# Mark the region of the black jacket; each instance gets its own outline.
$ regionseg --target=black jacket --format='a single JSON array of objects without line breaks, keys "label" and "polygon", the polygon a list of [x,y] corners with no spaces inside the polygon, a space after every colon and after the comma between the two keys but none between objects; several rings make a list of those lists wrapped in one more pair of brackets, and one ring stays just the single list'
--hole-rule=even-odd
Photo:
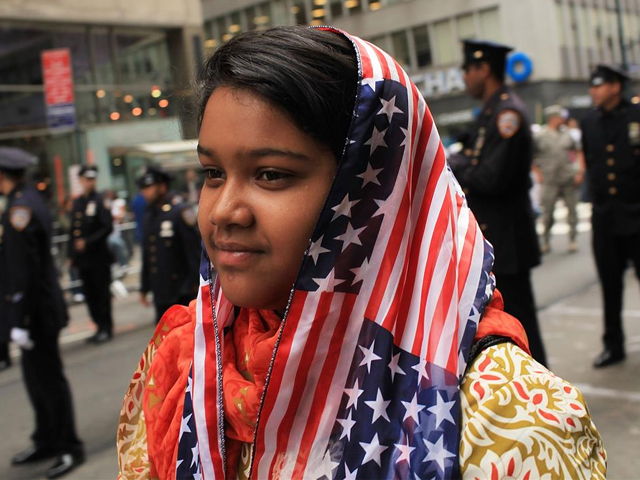
[{"label": "black jacket", "polygon": [[540,263],[540,254],[534,216],[528,192],[531,185],[530,173],[533,151],[532,134],[524,103],[507,87],[503,87],[490,98],[478,116],[472,136],[465,150],[449,159],[453,171],[466,194],[469,205],[477,220],[484,235],[494,245],[495,255],[494,273],[502,275],[511,275],[524,272]]},{"label": "black jacket", "polygon": [[[111,212],[105,207],[103,197],[94,192],[87,196],[82,195],[74,200],[71,217],[71,235],[70,256],[74,265],[79,268],[84,268],[113,263],[113,256],[108,247],[107,239],[113,229],[113,223]],[[80,238],[85,240],[86,248],[83,252],[76,251],[73,245],[73,241]]]},{"label": "black jacket", "polygon": [[0,253],[1,291],[3,298],[3,312],[0,320],[4,325],[0,330],[6,335],[13,326],[30,330],[32,338],[51,332],[56,332],[68,322],[68,316],[51,251],[51,241],[52,227],[49,209],[41,195],[34,188],[21,184],[14,189],[8,197],[7,207],[1,217]]},{"label": "black jacket", "polygon": [[610,113],[599,109],[592,110],[582,122],[582,140],[590,192],[593,203],[594,228],[596,224],[617,234],[634,234],[640,232],[640,106],[624,100]]},{"label": "black jacket", "polygon": [[197,228],[196,213],[192,204],[182,202],[176,196],[175,200],[147,206],[143,223],[143,266],[141,274],[141,293],[153,292],[155,304],[171,305],[186,297],[196,298],[199,284],[199,267],[201,247],[200,238]]}]

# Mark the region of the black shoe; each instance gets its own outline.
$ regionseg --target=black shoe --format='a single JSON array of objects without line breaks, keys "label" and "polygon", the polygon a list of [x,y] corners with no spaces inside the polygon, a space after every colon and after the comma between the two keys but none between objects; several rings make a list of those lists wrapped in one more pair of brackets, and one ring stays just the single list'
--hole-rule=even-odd
[{"label": "black shoe", "polygon": [[21,465],[35,462],[46,459],[55,457],[56,453],[53,449],[41,447],[34,446],[32,445],[23,451],[17,454],[12,457],[12,465]]},{"label": "black shoe", "polygon": [[0,372],[9,369],[11,366],[11,362],[6,360],[2,360],[1,362],[0,360]]},{"label": "black shoe", "polygon": [[84,462],[85,458],[83,453],[75,454],[69,453],[65,453],[58,456],[58,458],[52,467],[49,468],[46,472],[46,477],[49,479],[53,479],[58,478],[68,473],[76,468]]},{"label": "black shoe", "polygon": [[112,337],[112,334],[106,331],[99,331],[95,336],[93,343],[97,344],[101,344],[110,341]]},{"label": "black shoe", "polygon": [[619,363],[625,360],[626,356],[623,350],[612,350],[607,348],[595,359],[593,364],[594,368],[600,368]]}]

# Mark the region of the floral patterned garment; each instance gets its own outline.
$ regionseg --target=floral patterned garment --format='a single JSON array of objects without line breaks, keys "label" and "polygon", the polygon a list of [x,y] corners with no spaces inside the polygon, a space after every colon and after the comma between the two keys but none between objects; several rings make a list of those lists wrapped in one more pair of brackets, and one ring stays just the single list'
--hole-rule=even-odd
[{"label": "floral patterned garment", "polygon": [[545,368],[513,343],[504,343],[484,349],[468,369],[461,386],[462,430],[460,452],[461,470],[465,479],[490,479],[513,478],[517,479],[562,478],[581,479],[606,477],[606,455],[601,438],[592,421],[582,394],[574,387]]},{"label": "floral patterned garment", "polygon": [[[484,350],[468,368],[461,387],[462,403],[462,430],[460,450],[461,470],[465,479],[485,479],[515,478],[520,479],[557,478],[606,478],[606,454],[600,437],[591,419],[582,395],[571,385],[547,370],[516,345],[505,343]],[[142,406],[142,400],[145,389],[150,387],[147,380],[151,361],[167,332],[159,328],[144,354],[133,377],[125,398],[121,414],[117,443],[120,471],[119,480],[156,479],[158,475],[148,459],[147,432]]]}]

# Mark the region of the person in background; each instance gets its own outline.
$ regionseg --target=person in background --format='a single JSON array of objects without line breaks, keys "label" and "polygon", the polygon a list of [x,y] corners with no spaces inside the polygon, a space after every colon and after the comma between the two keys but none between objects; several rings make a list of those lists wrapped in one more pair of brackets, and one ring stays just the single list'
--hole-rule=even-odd
[{"label": "person in background", "polygon": [[576,153],[582,149],[565,127],[566,112],[560,105],[552,105],[545,109],[546,124],[534,136],[534,154],[533,167],[539,182],[543,187],[542,194],[543,226],[544,224],[543,242],[541,247],[542,253],[550,252],[551,229],[554,223],[554,213],[557,200],[562,199],[568,209],[569,239],[568,251],[572,253],[578,251],[577,234],[577,226],[578,222],[577,207],[579,196],[579,186],[584,178],[584,171],[580,162],[574,161]]},{"label": "person in background", "polygon": [[76,267],[83,285],[83,290],[91,317],[97,327],[96,333],[86,340],[90,343],[100,344],[111,340],[113,331],[111,290],[111,265],[113,261],[113,256],[108,246],[108,238],[113,230],[113,222],[111,213],[104,203],[103,197],[96,192],[96,184],[98,172],[97,167],[84,165],[79,172],[83,193],[74,200],[72,210],[72,244],[71,255],[72,265]]},{"label": "person in background", "polygon": [[121,226],[124,222],[126,217],[126,201],[118,197],[115,191],[109,190],[105,192],[105,207],[109,209],[113,220],[113,230],[108,239],[108,244],[111,251],[116,260],[118,266],[115,272],[115,277],[120,280],[126,273],[130,255],[125,241],[121,232]]},{"label": "person in background", "polygon": [[73,202],[73,198],[70,196],[66,196],[63,202],[58,219],[60,225],[63,232],[69,236],[69,240],[65,246],[67,262],[65,265],[68,271],[69,275],[71,299],[73,303],[82,303],[85,299],[82,289],[81,282],[77,268],[73,266],[70,257],[73,246],[71,234],[72,234],[72,226],[73,220],[72,216]]},{"label": "person in background", "polygon": [[136,226],[136,239],[139,244],[142,245],[143,235],[142,231],[143,227],[144,216],[147,204],[145,199],[142,193],[138,192],[134,197],[131,202],[131,209],[134,215]]},{"label": "person in background", "polygon": [[21,465],[56,457],[56,461],[46,472],[46,477],[51,479],[60,477],[70,472],[83,463],[85,458],[83,445],[76,433],[71,391],[64,373],[58,342],[59,332],[68,323],[68,316],[51,251],[52,222],[49,208],[39,192],[24,182],[25,171],[33,162],[33,157],[24,151],[14,148],[0,147],[0,193],[8,198],[6,213],[2,215],[0,233],[0,265],[2,294],[5,299],[2,315],[11,327],[11,339],[21,350],[22,372],[28,396],[35,412],[35,429],[31,437],[33,445],[12,457],[12,465]]},{"label": "person in background", "polygon": [[589,92],[595,108],[582,120],[582,143],[592,205],[592,238],[593,252],[602,290],[604,307],[604,350],[594,360],[594,368],[606,367],[623,361],[626,357],[622,317],[624,273],[629,263],[633,263],[637,277],[640,278],[640,105],[635,105],[624,97],[624,89],[629,77],[625,71],[613,65],[601,64],[596,67],[591,75]]},{"label": "person in background", "polygon": [[171,195],[169,191],[171,179],[168,173],[158,167],[148,166],[137,182],[147,203],[143,226],[142,261],[140,300],[143,305],[150,306],[147,294],[152,293],[157,323],[165,311],[174,304],[186,305],[197,296],[199,282],[200,238],[196,224],[197,216],[193,205],[182,201],[182,197]]},{"label": "person in background", "polygon": [[496,249],[494,271],[498,287],[504,297],[505,311],[518,318],[526,330],[533,358],[546,366],[547,360],[539,328],[530,270],[541,262],[534,215],[529,194],[531,183],[530,175],[533,150],[533,140],[525,105],[505,83],[506,55],[512,48],[491,42],[468,40],[464,43],[464,77],[468,93],[474,98],[482,100],[483,105],[476,122],[473,136],[466,149],[449,159],[453,172],[464,190],[471,209],[478,221],[483,233]]},{"label": "person in background", "polygon": [[[3,276],[0,274],[0,372],[4,371],[11,367],[12,363],[9,350],[10,332],[10,327],[8,321],[4,315],[6,308],[4,301],[4,295],[2,295],[2,288]],[[0,205],[0,219],[3,213],[2,205]],[[1,247],[2,232],[0,232],[0,245]]]}]

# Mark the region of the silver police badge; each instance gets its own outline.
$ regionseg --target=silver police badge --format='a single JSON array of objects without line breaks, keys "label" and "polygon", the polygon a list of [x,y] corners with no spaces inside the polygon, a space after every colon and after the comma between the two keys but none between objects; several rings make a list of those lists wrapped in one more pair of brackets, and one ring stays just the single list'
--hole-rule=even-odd
[{"label": "silver police badge", "polygon": [[166,220],[161,222],[160,231],[159,236],[165,238],[174,237],[173,225],[173,222],[169,220]]},{"label": "silver police badge", "polygon": [[631,146],[640,146],[640,123],[636,122],[632,122],[628,124],[628,128],[629,142]]}]

